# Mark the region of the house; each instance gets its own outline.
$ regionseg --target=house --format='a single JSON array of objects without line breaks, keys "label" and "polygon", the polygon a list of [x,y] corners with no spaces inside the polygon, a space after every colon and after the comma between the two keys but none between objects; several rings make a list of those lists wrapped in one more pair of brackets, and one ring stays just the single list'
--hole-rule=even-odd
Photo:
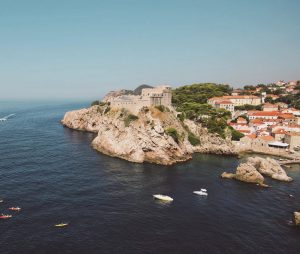
[{"label": "house", "polygon": [[215,104],[215,108],[221,108],[225,109],[229,111],[233,114],[234,112],[234,105],[231,101],[227,100],[228,101],[224,100],[226,101],[217,101]]},{"label": "house", "polygon": [[300,147],[300,135],[299,131],[298,133],[292,132],[288,132],[290,133],[286,133],[284,138],[285,142],[289,144],[290,149],[293,149],[297,147]]},{"label": "house", "polygon": [[237,95],[233,96],[228,96],[216,97],[210,98],[207,103],[215,107],[216,103],[219,101],[228,101],[232,102],[234,106],[240,106],[248,104],[249,105],[255,105],[253,106],[260,105],[261,103],[261,98],[257,96],[249,95]]},{"label": "house", "polygon": [[253,127],[248,126],[248,124],[246,123],[231,123],[233,122],[229,123],[229,125],[233,128],[238,131],[246,134],[255,133],[255,128]]},{"label": "house", "polygon": [[248,123],[246,119],[242,117],[238,117],[237,122],[239,124],[247,124]]},{"label": "house", "polygon": [[275,141],[284,141],[285,136],[286,132],[285,133],[284,129],[279,129],[275,131],[270,134],[274,137]]},{"label": "house", "polygon": [[268,112],[273,111],[277,111],[278,110],[278,106],[276,104],[266,103],[263,105],[263,111],[267,111]]},{"label": "house", "polygon": [[269,111],[271,112],[265,111],[248,111],[248,116],[250,120],[259,118],[264,119],[278,119],[278,118],[280,114],[280,112],[276,111]]},{"label": "house", "polygon": [[282,119],[282,121],[287,123],[292,124],[296,122],[296,117],[291,113],[286,113],[284,114],[280,114],[278,117],[278,119]]},{"label": "house", "polygon": [[282,113],[292,113],[294,116],[299,117],[300,117],[300,110],[298,109],[292,108],[289,108],[281,110]]},{"label": "house", "polygon": [[275,102],[275,106],[276,104],[279,110],[286,109],[288,108],[288,104],[281,102],[276,103]]}]

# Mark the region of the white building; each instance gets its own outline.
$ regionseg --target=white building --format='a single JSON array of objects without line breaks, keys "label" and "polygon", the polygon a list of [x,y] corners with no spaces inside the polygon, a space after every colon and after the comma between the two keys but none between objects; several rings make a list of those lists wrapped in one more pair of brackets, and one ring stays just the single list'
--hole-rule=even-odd
[{"label": "white building", "polygon": [[218,101],[215,103],[215,107],[217,108],[221,108],[225,109],[229,111],[233,114],[234,112],[234,104],[230,101],[226,100],[228,101]]},{"label": "white building", "polygon": [[235,96],[228,96],[216,97],[210,98],[207,103],[215,107],[216,103],[222,101],[230,101],[235,106],[240,106],[248,104],[249,105],[255,105],[253,106],[259,105],[263,102],[262,101],[260,97],[251,95],[239,95]]}]

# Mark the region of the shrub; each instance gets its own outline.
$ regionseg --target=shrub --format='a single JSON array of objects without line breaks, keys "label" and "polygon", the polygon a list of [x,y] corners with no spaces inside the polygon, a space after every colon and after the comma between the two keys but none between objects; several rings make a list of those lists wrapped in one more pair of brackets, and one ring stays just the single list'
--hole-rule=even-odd
[{"label": "shrub", "polygon": [[100,104],[99,100],[96,100],[92,102],[91,105],[92,106],[99,105]]},{"label": "shrub", "polygon": [[139,119],[138,116],[131,114],[130,114],[124,119],[125,127],[129,127],[129,126],[131,122],[136,120]]},{"label": "shrub", "polygon": [[156,108],[162,112],[164,112],[166,108],[164,108],[166,107],[162,105],[158,105],[154,107]]},{"label": "shrub", "polygon": [[180,142],[179,141],[179,136],[177,130],[174,128],[168,128],[167,130],[166,128],[166,133],[173,138],[176,143]]},{"label": "shrub", "polygon": [[194,146],[199,145],[200,143],[200,141],[198,137],[195,136],[197,135],[195,135],[191,132],[189,130],[188,135],[188,139],[190,143]]},{"label": "shrub", "polygon": [[109,106],[105,108],[104,113],[105,114],[109,112],[111,108]]},{"label": "shrub", "polygon": [[183,122],[185,120],[185,116],[186,117],[184,112],[177,115],[177,116],[179,120]]},{"label": "shrub", "polygon": [[230,131],[231,129],[232,140],[237,141],[241,140],[239,139],[241,138],[245,136],[243,135],[245,134],[241,133],[230,126],[229,127]]}]

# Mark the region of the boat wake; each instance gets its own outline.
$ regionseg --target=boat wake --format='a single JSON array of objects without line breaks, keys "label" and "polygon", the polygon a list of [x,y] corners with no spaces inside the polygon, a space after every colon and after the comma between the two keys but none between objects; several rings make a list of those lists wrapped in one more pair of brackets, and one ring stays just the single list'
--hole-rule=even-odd
[{"label": "boat wake", "polygon": [[16,114],[10,114],[6,116],[5,116],[1,118],[0,117],[0,122],[5,122],[6,121],[11,117],[15,115]]}]

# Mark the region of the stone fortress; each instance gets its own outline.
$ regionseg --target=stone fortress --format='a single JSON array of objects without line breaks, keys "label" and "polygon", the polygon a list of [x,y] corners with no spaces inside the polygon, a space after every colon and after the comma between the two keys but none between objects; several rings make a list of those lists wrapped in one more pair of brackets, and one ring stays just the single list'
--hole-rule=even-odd
[{"label": "stone fortress", "polygon": [[172,95],[171,86],[159,86],[152,88],[146,88],[142,89],[141,95],[128,95],[110,96],[106,97],[103,101],[105,102],[109,102],[111,108],[115,108],[117,109],[124,108],[128,110],[134,114],[138,114],[138,113],[142,107],[158,106],[161,105],[168,107],[171,107]]}]

